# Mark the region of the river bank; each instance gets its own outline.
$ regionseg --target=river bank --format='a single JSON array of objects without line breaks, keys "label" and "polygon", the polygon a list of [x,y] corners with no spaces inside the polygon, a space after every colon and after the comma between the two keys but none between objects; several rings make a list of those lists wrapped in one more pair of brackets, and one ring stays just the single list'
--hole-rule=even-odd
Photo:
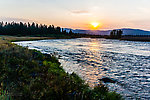
[{"label": "river bank", "polygon": [[59,59],[62,65],[64,70],[69,73],[75,72],[78,75],[84,80],[91,86],[94,86],[99,83],[99,79],[106,77],[115,81],[115,82],[105,84],[109,87],[109,89],[123,95],[124,96],[129,99],[137,99],[135,98],[144,99],[149,99],[149,89],[146,87],[149,87],[149,66],[150,58],[149,60],[150,54],[150,43],[148,42],[126,41],[122,41],[113,39],[95,38],[79,38],[75,39],[53,39],[49,40],[31,41],[24,41],[16,42],[14,43],[24,47],[28,47],[30,49],[35,49],[40,51],[43,53],[51,54],[55,53]]},{"label": "river bank", "polygon": [[6,36],[2,35],[1,37],[0,35],[1,42],[2,40],[6,42],[6,41],[11,42],[24,41],[28,41],[39,40],[52,39],[70,39],[70,37],[61,37],[63,38],[57,37],[32,37],[26,36],[22,37],[12,36]]},{"label": "river bank", "polygon": [[108,91],[108,88],[101,84],[100,84],[93,89],[90,89],[88,85],[79,77],[74,73],[70,74],[66,73],[63,68],[55,57],[51,55],[46,54],[42,54],[41,52],[34,50],[30,50],[26,48],[10,43],[10,41],[18,41],[23,39],[23,41],[27,40],[31,40],[44,39],[46,38],[37,38],[23,37],[25,38],[19,37],[1,37],[0,40],[0,67],[1,65],[0,78],[1,84],[0,88],[1,96],[0,94],[0,99],[6,99],[8,98],[13,100],[14,98],[15,100],[22,99],[54,99],[52,100],[66,99],[70,100],[71,99],[79,100],[84,99],[88,100],[107,99],[112,99],[116,100],[122,99],[120,95],[114,92],[112,92]]},{"label": "river bank", "polygon": [[121,40],[134,41],[149,42],[150,42],[150,37],[123,37],[119,40]]}]

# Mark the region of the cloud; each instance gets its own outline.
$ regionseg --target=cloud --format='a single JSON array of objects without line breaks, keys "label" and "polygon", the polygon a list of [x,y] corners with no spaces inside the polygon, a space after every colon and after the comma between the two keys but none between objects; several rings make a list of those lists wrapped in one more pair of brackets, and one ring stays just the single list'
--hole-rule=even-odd
[{"label": "cloud", "polygon": [[90,12],[86,10],[75,10],[70,12],[73,14],[82,15],[84,15],[87,14],[85,15],[90,14]]},{"label": "cloud", "polygon": [[6,17],[0,17],[0,21],[9,22],[15,21],[16,22],[33,22],[33,21],[28,19],[18,18]]}]

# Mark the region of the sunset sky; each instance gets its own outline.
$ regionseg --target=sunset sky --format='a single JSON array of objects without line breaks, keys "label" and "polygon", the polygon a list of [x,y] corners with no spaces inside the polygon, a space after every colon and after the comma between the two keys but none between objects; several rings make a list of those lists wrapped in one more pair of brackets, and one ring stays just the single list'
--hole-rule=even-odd
[{"label": "sunset sky", "polygon": [[106,29],[125,28],[138,28],[148,30],[150,30],[150,0],[0,0],[0,21],[14,21],[33,22],[45,24],[50,25],[48,24],[53,24],[56,26],[78,29],[91,29],[91,23],[95,22],[99,23],[99,28],[97,28],[102,30]]}]

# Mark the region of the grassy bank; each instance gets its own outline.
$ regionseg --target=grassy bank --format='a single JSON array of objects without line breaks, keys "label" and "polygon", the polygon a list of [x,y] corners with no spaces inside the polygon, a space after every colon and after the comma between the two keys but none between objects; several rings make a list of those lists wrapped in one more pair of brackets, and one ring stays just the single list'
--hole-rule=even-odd
[{"label": "grassy bank", "polygon": [[134,41],[141,41],[146,42],[150,42],[150,37],[123,37],[119,40],[121,40]]},{"label": "grassy bank", "polygon": [[[8,41],[14,41],[14,37],[9,38],[9,39],[1,37],[0,40],[0,68],[1,66],[0,75],[0,99],[7,100],[5,99],[18,100],[70,100],[99,100],[97,99],[106,100],[118,100],[122,99],[120,95],[114,92],[109,92],[107,87],[103,86],[105,85],[100,84],[93,89],[90,89],[88,85],[79,77],[74,73],[71,74],[71,75],[65,72],[58,61],[54,56],[49,55],[40,53],[39,51],[34,50],[30,50],[27,48],[22,47],[11,43]],[[15,39],[20,40],[22,39],[17,38]],[[30,38],[26,38],[27,41]],[[36,39],[38,38],[33,38]]]},{"label": "grassy bank", "polygon": [[[26,37],[28,36],[24,37],[10,36],[0,36],[1,42],[2,40],[6,42],[6,41],[10,42],[23,41],[27,41],[38,40],[51,39],[58,39],[61,37]],[[60,39],[64,39],[62,38],[67,39],[70,37],[63,37]]]}]

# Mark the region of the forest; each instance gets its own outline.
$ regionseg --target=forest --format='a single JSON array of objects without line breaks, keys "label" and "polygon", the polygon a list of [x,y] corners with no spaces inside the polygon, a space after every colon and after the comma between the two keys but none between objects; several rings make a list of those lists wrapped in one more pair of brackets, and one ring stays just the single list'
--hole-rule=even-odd
[{"label": "forest", "polygon": [[50,25],[48,26],[44,24],[45,25],[41,24],[39,24],[32,22],[34,23],[28,23],[30,22],[26,23],[20,22],[19,23],[13,22],[9,23],[7,22],[3,23],[5,22],[0,22],[0,35],[4,35],[19,36],[43,36],[41,37],[46,36],[62,36],[66,35],[64,36],[71,35],[69,36],[73,35],[73,33],[70,29],[70,32],[66,32],[66,30],[63,30],[65,29],[58,27],[60,26],[55,27],[54,25]]}]

